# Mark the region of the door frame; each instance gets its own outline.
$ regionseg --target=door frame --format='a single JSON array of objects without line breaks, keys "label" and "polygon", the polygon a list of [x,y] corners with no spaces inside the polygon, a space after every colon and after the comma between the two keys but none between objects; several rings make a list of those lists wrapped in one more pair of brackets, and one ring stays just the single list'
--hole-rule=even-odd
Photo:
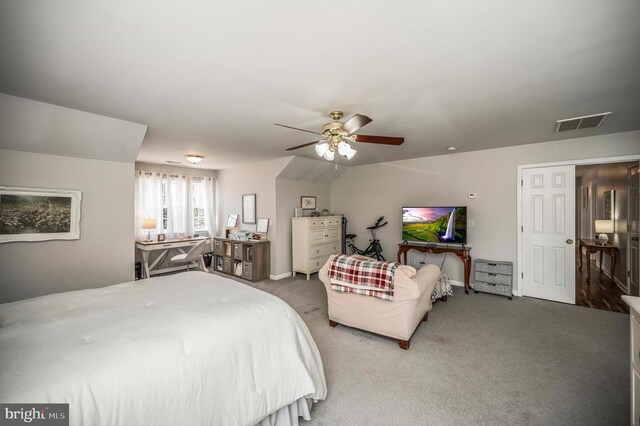
[{"label": "door frame", "polygon": [[[521,230],[523,225],[522,218],[522,187],[521,183],[523,178],[522,173],[524,169],[574,165],[575,166],[594,164],[605,164],[623,162],[640,161],[640,154],[631,155],[574,160],[569,160],[545,163],[525,164],[521,164],[517,166],[517,178],[516,182],[517,202],[517,229],[517,259],[516,276],[517,288],[513,290],[513,295],[522,297],[523,293],[523,289],[522,254],[523,237]],[[575,204],[576,200],[569,200]],[[572,264],[572,269],[576,266]],[[572,184],[575,186],[575,182]]]}]

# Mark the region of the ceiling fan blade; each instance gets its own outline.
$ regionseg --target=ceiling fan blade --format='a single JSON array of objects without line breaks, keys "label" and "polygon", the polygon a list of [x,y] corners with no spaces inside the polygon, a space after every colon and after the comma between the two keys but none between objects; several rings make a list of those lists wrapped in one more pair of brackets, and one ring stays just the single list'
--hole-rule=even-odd
[{"label": "ceiling fan blade", "polygon": [[274,123],[274,125],[282,127],[291,129],[305,132],[315,134],[321,135],[321,133],[304,129],[294,127],[282,124],[276,123]]},{"label": "ceiling fan blade", "polygon": [[359,114],[356,114],[341,126],[340,130],[348,134],[351,134],[372,121],[372,119],[367,116]]},{"label": "ceiling fan blade", "polygon": [[317,140],[312,142],[311,142],[285,149],[287,150],[285,151],[290,151],[305,147],[312,145],[313,145],[319,142],[319,140]]},{"label": "ceiling fan blade", "polygon": [[400,145],[404,143],[404,138],[402,137],[382,136],[364,135],[356,135],[356,142],[367,143],[379,144],[390,145]]}]

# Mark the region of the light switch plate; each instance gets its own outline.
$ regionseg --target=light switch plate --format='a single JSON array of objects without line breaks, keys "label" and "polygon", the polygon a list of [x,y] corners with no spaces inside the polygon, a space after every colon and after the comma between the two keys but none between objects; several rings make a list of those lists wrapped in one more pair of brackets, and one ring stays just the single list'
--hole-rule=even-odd
[{"label": "light switch plate", "polygon": [[469,219],[468,222],[468,227],[471,228],[475,227],[475,220],[471,219]]},{"label": "light switch plate", "polygon": [[476,199],[474,198],[476,198],[476,194],[475,192],[472,192],[468,193],[468,198]]}]

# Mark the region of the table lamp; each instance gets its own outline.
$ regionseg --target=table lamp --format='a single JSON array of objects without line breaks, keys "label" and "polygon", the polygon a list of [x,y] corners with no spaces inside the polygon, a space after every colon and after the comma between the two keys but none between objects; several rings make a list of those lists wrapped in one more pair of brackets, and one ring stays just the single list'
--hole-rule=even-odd
[{"label": "table lamp", "polygon": [[600,243],[605,244],[608,242],[608,238],[607,233],[613,233],[614,229],[613,220],[595,220],[595,232],[599,234],[598,239]]},{"label": "table lamp", "polygon": [[152,240],[150,234],[151,229],[156,229],[157,222],[155,218],[143,218],[141,229],[147,229],[148,231],[148,236],[146,242],[151,242]]}]

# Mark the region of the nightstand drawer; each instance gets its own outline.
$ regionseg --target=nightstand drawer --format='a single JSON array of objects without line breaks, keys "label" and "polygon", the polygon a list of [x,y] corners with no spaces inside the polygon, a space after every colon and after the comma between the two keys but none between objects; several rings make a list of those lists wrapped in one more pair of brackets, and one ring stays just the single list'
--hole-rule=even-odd
[{"label": "nightstand drawer", "polygon": [[512,284],[511,279],[512,279],[510,275],[504,275],[495,273],[487,272],[481,272],[477,271],[475,275],[475,281],[481,281],[487,283],[509,286]]},{"label": "nightstand drawer", "polygon": [[476,281],[473,287],[474,291],[479,292],[477,291],[505,296],[510,297],[512,296],[512,289],[511,285],[502,285],[493,283],[489,283],[480,281]]},{"label": "nightstand drawer", "polygon": [[506,263],[494,262],[483,260],[476,260],[475,265],[476,271],[484,272],[488,273],[508,275],[512,275],[512,265]]}]

